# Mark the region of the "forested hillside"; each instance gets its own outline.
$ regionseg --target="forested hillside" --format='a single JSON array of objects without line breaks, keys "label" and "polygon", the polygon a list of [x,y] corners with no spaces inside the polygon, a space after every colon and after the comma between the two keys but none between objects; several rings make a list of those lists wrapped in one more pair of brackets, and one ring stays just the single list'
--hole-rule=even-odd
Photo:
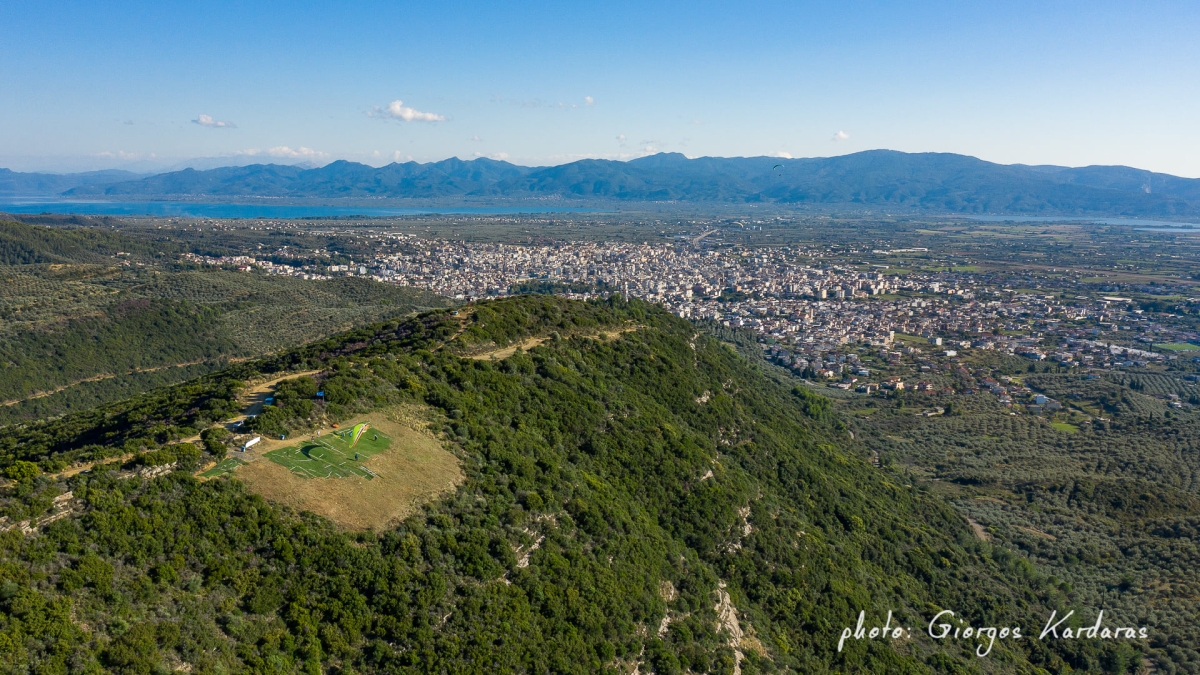
[{"label": "forested hillside", "polygon": [[79,410],[194,377],[238,359],[251,358],[304,343],[340,331],[425,308],[445,307],[450,301],[431,293],[350,277],[322,281],[181,266],[162,253],[182,250],[179,242],[158,242],[97,228],[42,227],[6,221],[0,224],[0,395],[0,424]]},{"label": "forested hillside", "polygon": [[[988,358],[995,377],[1018,376],[1028,386],[1067,403],[1075,411],[1056,418],[1016,414],[990,396],[901,395],[887,399],[859,397],[843,400],[859,447],[878,456],[882,464],[911,480],[926,483],[978,525],[980,536],[1027,555],[1039,568],[1056,577],[1081,611],[1103,611],[1114,620],[1151,627],[1153,660],[1160,673],[1200,674],[1200,630],[1194,620],[1199,606],[1195,571],[1200,565],[1200,499],[1198,495],[1196,439],[1200,437],[1200,420],[1194,412],[1168,406],[1168,395],[1197,396],[1180,370],[1089,375],[1071,371],[1027,373],[1027,359]],[[919,412],[941,407],[948,413],[927,417]]]},{"label": "forested hillside", "polygon": [[97,228],[50,228],[13,221],[0,220],[0,265],[26,265],[44,263],[99,263],[110,262],[120,254],[151,258],[167,252],[176,253],[179,247],[127,236]]},{"label": "forested hillside", "polygon": [[[0,430],[0,463],[12,480],[3,497],[7,522],[33,518],[35,532],[12,528],[0,535],[0,655],[5,669],[44,672],[395,672],[728,673],[1125,672],[1139,662],[1135,643],[999,641],[987,659],[975,657],[976,640],[933,642],[921,628],[938,609],[951,607],[975,626],[1036,625],[1065,599],[1057,585],[1037,576],[1023,558],[977,540],[955,511],[841,449],[849,436],[825,400],[767,377],[721,343],[655,306],[613,299],[584,303],[543,296],[526,296],[372,326],[85,413]],[[399,404],[427,407],[440,437],[461,461],[467,482],[386,532],[342,532],[316,516],[295,513],[249,494],[236,475],[198,483],[191,472],[218,448],[206,434],[203,453],[179,441],[228,417],[244,380],[313,369],[325,400],[288,403],[257,423],[290,432]],[[879,622],[890,609],[914,635],[906,641],[850,641],[838,654],[837,636],[862,610]],[[175,471],[155,479],[132,478],[118,460],[66,479],[46,475],[76,461],[107,457],[140,450],[132,464],[173,464]],[[471,357],[538,335],[546,341],[502,359]],[[72,490],[73,511],[45,525],[36,524],[63,491]],[[624,331],[601,338],[599,328]]]}]

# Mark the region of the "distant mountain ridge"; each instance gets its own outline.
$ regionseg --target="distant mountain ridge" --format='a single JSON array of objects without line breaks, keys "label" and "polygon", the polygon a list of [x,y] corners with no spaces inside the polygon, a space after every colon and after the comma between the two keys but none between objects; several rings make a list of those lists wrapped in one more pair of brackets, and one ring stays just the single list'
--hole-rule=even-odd
[{"label": "distant mountain ridge", "polygon": [[[203,170],[187,169],[134,180],[106,181],[100,176],[64,189],[60,194],[71,197],[158,198],[182,196],[216,198],[261,196],[303,198],[522,198],[557,196],[568,199],[589,200],[772,203],[784,205],[848,205],[958,213],[1042,215],[1096,215],[1149,217],[1200,216],[1200,181],[1120,166],[1059,167],[996,164],[965,155],[874,150],[835,157],[784,160],[772,157],[721,158],[715,157],[688,158],[678,153],[663,153],[628,161],[588,159],[552,167],[526,167],[484,158],[467,161],[454,158],[428,163],[395,163],[378,168],[341,160],[317,169],[269,164]],[[4,194],[5,177],[27,174],[0,173],[0,194]]]},{"label": "distant mountain ridge", "polygon": [[144,175],[122,170],[105,170],[68,174],[28,173],[16,172],[0,167],[0,195],[33,196],[40,196],[56,195],[79,186],[108,184],[135,181]]}]

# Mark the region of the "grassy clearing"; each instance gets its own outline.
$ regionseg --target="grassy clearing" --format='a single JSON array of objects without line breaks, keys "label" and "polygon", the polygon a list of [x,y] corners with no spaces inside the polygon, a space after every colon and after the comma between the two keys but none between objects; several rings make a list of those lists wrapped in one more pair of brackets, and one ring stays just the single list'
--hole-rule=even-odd
[{"label": "grassy clearing", "polygon": [[[342,528],[353,530],[381,529],[407,516],[422,504],[454,489],[464,479],[458,461],[427,428],[425,421],[431,413],[415,406],[404,406],[373,413],[369,417],[372,426],[352,450],[344,440],[324,434],[319,439],[327,444],[303,454],[304,447],[316,445],[317,438],[291,444],[292,453],[281,453],[282,448],[268,451],[262,458],[238,468],[235,475],[254,492],[269,500],[326,517]],[[349,430],[367,418],[358,418],[343,425]],[[356,450],[360,461],[352,460]]]},{"label": "grassy clearing", "polygon": [[366,459],[386,450],[391,444],[391,437],[372,426],[364,432],[357,444],[352,444],[352,428],[313,438],[300,444],[277,449],[266,453],[265,458],[287,468],[294,473],[305,478],[346,478],[352,476],[360,476],[369,480],[376,476],[362,464]]},{"label": "grassy clearing", "polygon": [[1054,429],[1067,433],[1076,433],[1079,431],[1079,427],[1073,424],[1062,422],[1052,422],[1051,425]]}]

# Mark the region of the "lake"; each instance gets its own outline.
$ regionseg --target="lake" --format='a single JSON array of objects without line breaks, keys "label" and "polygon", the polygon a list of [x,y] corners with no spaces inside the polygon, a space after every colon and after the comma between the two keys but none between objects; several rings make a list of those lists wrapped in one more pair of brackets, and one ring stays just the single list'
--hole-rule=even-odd
[{"label": "lake", "polygon": [[45,213],[86,215],[224,218],[305,218],[351,216],[381,217],[432,214],[461,215],[507,215],[563,213],[604,213],[608,211],[581,208],[520,206],[483,206],[419,207],[415,208],[279,204],[244,204],[160,201],[136,202],[33,200],[10,200],[0,203],[0,212],[19,214],[36,214]]}]

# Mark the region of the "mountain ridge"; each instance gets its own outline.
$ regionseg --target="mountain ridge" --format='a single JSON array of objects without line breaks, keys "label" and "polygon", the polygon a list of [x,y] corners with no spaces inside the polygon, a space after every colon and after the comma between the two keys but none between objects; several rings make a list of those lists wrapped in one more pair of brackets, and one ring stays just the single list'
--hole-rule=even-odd
[{"label": "mountain ridge", "polygon": [[[317,168],[264,164],[206,170],[186,169],[138,179],[106,182],[99,176],[56,193],[65,197],[134,198],[200,197],[217,199],[235,197],[332,198],[520,198],[557,196],[565,199],[620,201],[673,201],[695,203],[771,203],[787,206],[847,205],[956,213],[986,213],[1034,215],[1200,216],[1200,181],[1123,166],[1060,167],[998,164],[954,153],[907,153],[889,150],[872,150],[834,157],[789,159],[770,157],[702,157],[691,159],[677,153],[662,153],[627,161],[585,159],[557,166],[527,167],[485,158],[466,160],[453,157],[433,163],[394,163],[378,168],[342,160]],[[0,193],[5,192],[5,176],[9,185],[21,183],[9,172],[0,174]]]},{"label": "mountain ridge", "polygon": [[0,195],[34,196],[39,195],[58,194],[78,186],[133,181],[146,175],[122,170],[104,170],[65,174],[28,172],[16,172],[6,168],[0,168]]}]

